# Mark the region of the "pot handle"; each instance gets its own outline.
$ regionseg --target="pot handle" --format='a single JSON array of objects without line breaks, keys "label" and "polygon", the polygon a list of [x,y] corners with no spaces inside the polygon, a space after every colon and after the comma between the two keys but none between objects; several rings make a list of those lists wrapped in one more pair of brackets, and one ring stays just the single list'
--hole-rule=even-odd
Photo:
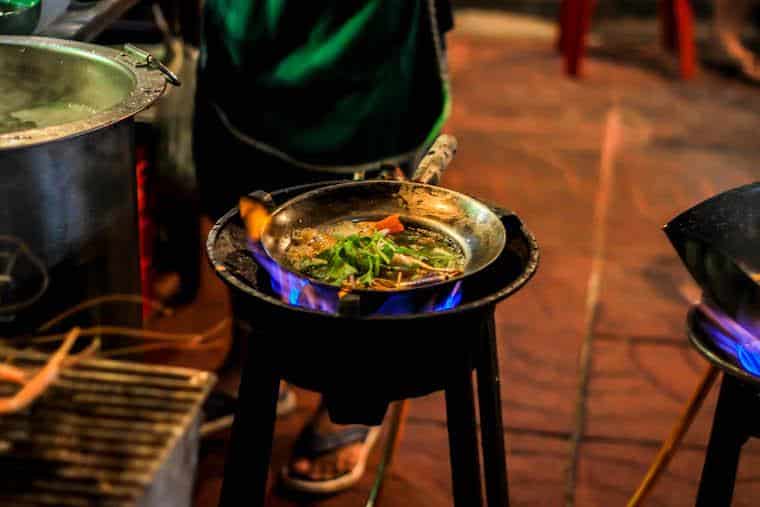
[{"label": "pot handle", "polygon": [[422,183],[437,184],[443,172],[451,162],[457,150],[458,144],[457,139],[453,136],[445,134],[438,137],[422,159],[418,165],[411,179],[412,182]]},{"label": "pot handle", "polygon": [[158,70],[163,74],[169,83],[175,86],[181,86],[181,81],[178,76],[167,67],[158,59],[148,52],[131,44],[128,43],[124,45],[124,51],[142,60],[135,64],[138,67],[146,67]]}]

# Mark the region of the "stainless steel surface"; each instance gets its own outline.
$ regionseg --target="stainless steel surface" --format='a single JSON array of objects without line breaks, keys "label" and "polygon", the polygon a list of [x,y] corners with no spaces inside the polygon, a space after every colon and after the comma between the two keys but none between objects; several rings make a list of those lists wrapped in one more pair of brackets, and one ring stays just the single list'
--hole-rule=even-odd
[{"label": "stainless steel surface", "polygon": [[[49,391],[28,410],[0,418],[0,483],[0,505],[27,506],[92,506],[187,507],[191,505],[192,487],[197,460],[198,432],[202,404],[216,380],[212,374],[194,370],[102,360],[88,360],[74,368],[65,370]],[[15,364],[25,367],[39,367],[43,359],[39,354],[0,349],[0,356],[13,355]],[[0,395],[6,396],[18,387],[0,382]]]},{"label": "stainless steel surface", "polygon": [[[261,241],[269,256],[283,266],[288,266],[284,253],[290,245],[291,233],[297,229],[334,223],[342,220],[365,219],[377,219],[396,213],[407,220],[438,231],[452,239],[463,249],[466,259],[464,274],[428,286],[451,282],[482,270],[494,261],[503,250],[506,240],[506,231],[498,216],[486,205],[466,195],[436,186],[410,182],[376,180],[332,185],[307,192],[283,204],[273,211],[271,220],[263,233]],[[372,292],[359,289],[355,292]],[[324,284],[316,279],[313,283]]]},{"label": "stainless steel surface", "polygon": [[69,7],[68,11],[59,17],[52,23],[41,30],[37,35],[83,41],[91,41],[101,33],[111,24],[122,16],[140,0],[100,0],[85,7],[77,8]]},{"label": "stainless steel surface", "polygon": [[[492,263],[500,254],[507,240],[505,228],[497,215],[486,205],[466,195],[429,184],[438,180],[453,159],[458,145],[456,138],[449,135],[440,135],[415,169],[412,182],[401,180],[371,180],[325,186],[302,194],[272,210],[272,218],[263,233],[261,242],[267,254],[279,264],[288,269],[285,252],[290,245],[292,231],[298,229],[335,223],[342,220],[379,219],[389,215],[397,214],[414,223],[441,232],[460,246],[466,258],[465,268],[462,275],[423,285],[427,287],[451,283],[480,271]],[[272,197],[263,191],[249,195],[271,208]],[[417,290],[421,285],[395,290],[399,292]],[[376,290],[355,288],[354,292],[370,293]],[[315,284],[325,284],[300,273],[297,276],[308,278]]]},{"label": "stainless steel surface", "polygon": [[[95,111],[77,121],[0,134],[0,234],[22,241],[34,255],[44,262],[50,286],[38,303],[22,312],[8,311],[40,285],[35,276],[17,266],[9,281],[0,282],[0,332],[33,332],[35,324],[88,298],[113,293],[140,293],[139,251],[133,115],[151,104],[164,90],[166,83],[161,71],[138,67],[139,62],[126,53],[87,44],[31,37],[0,37],[0,97],[0,121],[15,111],[33,109],[50,103],[83,103]],[[119,312],[110,308],[92,316],[92,321],[139,326],[141,322],[139,307]],[[0,249],[0,257],[14,254]]]},{"label": "stainless steel surface", "polygon": [[64,109],[74,104],[87,111],[83,118],[38,128],[26,128],[22,126],[17,130],[0,134],[0,151],[31,146],[46,142],[57,141],[107,127],[132,116],[150,105],[164,92],[166,85],[165,79],[161,71],[140,65],[144,63],[126,52],[89,44],[45,38],[8,36],[0,38],[0,93],[4,100],[0,104],[0,122],[22,110],[28,111],[57,104]]},{"label": "stainless steel surface", "polygon": [[[73,254],[85,259],[89,253],[77,250],[96,247],[93,243],[99,238],[117,242],[124,256],[131,252],[128,246],[136,240],[134,166],[132,124],[128,121],[101,131],[61,142],[16,150],[0,151],[0,165],[2,172],[0,183],[0,233],[21,238],[33,252],[42,257],[48,266],[54,266]],[[122,258],[118,263],[125,269],[137,259]]]},{"label": "stainless steel surface", "polygon": [[[0,185],[0,233],[21,240],[31,252],[42,260],[50,283],[47,291],[36,304],[19,312],[6,310],[33,290],[25,288],[39,285],[37,275],[23,271],[17,264],[9,285],[16,286],[18,294],[0,299],[0,317],[20,328],[13,333],[33,331],[35,325],[85,299],[112,293],[139,294],[141,289],[139,265],[139,241],[137,224],[135,167],[132,120],[126,120],[107,128],[61,142],[46,143],[30,148],[0,151],[0,165],[2,172]],[[130,307],[116,314],[116,308],[108,308],[96,318],[103,323],[137,325],[141,323],[139,308]]]}]

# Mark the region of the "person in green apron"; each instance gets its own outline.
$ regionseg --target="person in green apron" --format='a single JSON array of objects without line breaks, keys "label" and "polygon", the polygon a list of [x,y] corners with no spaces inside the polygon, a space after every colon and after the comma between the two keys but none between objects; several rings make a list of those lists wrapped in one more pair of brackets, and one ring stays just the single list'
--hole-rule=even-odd
[{"label": "person in green apron", "polygon": [[[194,126],[194,157],[203,214],[214,220],[236,205],[240,195],[256,190],[268,191],[312,182],[373,176],[386,166],[411,169],[437,135],[450,112],[450,96],[445,55],[444,34],[454,25],[448,0],[366,0],[362,2],[339,0],[205,0]],[[349,487],[361,477],[368,451],[377,434],[377,428],[335,426],[330,422],[323,407],[303,431],[283,476],[284,485],[307,492],[330,493]],[[283,387],[279,409],[292,404],[293,394]]]}]

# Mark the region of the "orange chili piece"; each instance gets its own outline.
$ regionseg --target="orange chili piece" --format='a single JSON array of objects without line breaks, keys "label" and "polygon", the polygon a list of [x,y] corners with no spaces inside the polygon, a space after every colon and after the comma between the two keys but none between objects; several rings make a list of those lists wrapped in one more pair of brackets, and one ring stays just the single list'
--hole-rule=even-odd
[{"label": "orange chili piece", "polygon": [[386,218],[375,223],[376,230],[387,230],[390,234],[394,234],[402,232],[405,230],[404,226],[400,220],[399,215],[395,214]]}]

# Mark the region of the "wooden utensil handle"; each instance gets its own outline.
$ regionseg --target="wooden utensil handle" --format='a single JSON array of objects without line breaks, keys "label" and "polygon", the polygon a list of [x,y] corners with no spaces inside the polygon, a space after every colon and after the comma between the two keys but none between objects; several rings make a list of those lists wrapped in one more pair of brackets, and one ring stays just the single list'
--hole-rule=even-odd
[{"label": "wooden utensil handle", "polygon": [[452,160],[456,152],[458,145],[456,138],[450,135],[445,134],[438,137],[426,154],[420,162],[412,177],[412,182],[436,184],[439,181],[442,174]]}]

